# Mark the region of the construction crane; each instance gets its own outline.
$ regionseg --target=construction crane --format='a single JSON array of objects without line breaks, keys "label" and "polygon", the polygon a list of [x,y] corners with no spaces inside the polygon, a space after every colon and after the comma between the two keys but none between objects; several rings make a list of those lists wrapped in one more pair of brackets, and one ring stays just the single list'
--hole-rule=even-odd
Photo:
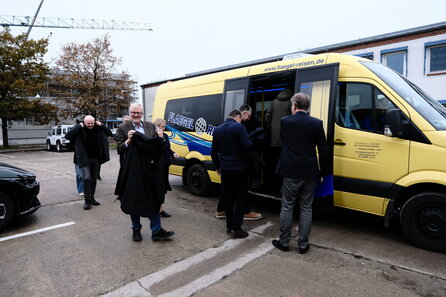
[{"label": "construction crane", "polygon": [[89,29],[112,30],[129,30],[152,31],[153,30],[148,23],[142,23],[107,20],[82,19],[64,18],[53,18],[41,17],[33,18],[34,24],[30,22],[31,16],[1,16],[0,18],[0,25],[4,27],[12,26],[29,27],[61,28],[72,29]]},{"label": "construction crane", "polygon": [[29,28],[26,34],[25,40],[27,40],[32,28],[35,27],[56,28],[77,29],[89,29],[112,30],[138,30],[153,31],[147,23],[123,22],[119,22],[112,20],[105,20],[83,19],[78,20],[71,18],[49,18],[43,17],[39,18],[37,17],[44,1],[45,0],[41,0],[36,12],[30,23],[30,16],[0,16],[0,25],[4,27],[14,26],[29,27]]}]

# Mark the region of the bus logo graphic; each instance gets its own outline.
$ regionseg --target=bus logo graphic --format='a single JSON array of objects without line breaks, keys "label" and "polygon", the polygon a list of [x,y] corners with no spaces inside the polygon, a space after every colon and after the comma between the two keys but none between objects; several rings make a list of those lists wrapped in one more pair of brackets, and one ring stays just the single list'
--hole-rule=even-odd
[{"label": "bus logo graphic", "polygon": [[196,120],[195,125],[195,131],[200,135],[206,132],[206,128],[207,124],[206,125],[206,120],[202,118],[200,118]]}]

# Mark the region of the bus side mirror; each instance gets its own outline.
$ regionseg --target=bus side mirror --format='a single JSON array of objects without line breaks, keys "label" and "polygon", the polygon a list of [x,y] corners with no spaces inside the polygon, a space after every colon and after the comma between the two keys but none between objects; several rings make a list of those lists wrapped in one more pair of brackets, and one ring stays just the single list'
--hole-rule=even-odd
[{"label": "bus side mirror", "polygon": [[391,109],[387,111],[386,116],[385,122],[384,133],[385,136],[394,137],[402,137],[404,134],[404,117],[402,114],[401,110],[397,109]]}]

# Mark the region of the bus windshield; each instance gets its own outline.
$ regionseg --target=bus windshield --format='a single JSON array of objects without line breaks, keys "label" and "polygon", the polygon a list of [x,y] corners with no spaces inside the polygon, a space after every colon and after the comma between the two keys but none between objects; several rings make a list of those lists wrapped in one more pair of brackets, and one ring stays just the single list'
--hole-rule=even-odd
[{"label": "bus windshield", "polygon": [[387,67],[381,64],[373,62],[362,61],[360,62],[374,73],[392,88],[409,104],[416,110],[437,130],[446,130],[446,108],[444,107],[437,101],[428,96],[425,92],[408,80]]}]

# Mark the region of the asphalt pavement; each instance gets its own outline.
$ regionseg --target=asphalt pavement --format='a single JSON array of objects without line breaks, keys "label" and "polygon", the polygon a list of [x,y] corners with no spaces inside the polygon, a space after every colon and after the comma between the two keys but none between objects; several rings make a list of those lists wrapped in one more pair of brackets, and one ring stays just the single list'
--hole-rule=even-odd
[{"label": "asphalt pavement", "polygon": [[233,240],[227,235],[224,221],[213,217],[218,198],[216,192],[206,198],[190,195],[178,177],[171,176],[173,191],[167,194],[165,208],[173,217],[162,219],[163,227],[177,232],[171,241],[151,242],[148,221],[143,221],[142,241],[137,243],[131,241],[130,219],[120,211],[119,203],[113,193],[119,167],[116,151],[112,150],[112,160],[103,166],[101,172],[103,180],[98,183],[97,200],[102,204],[87,211],[82,209],[83,202],[77,194],[72,152],[61,153],[41,151],[0,153],[0,161],[26,169],[36,174],[41,186],[39,197],[43,206],[34,214],[16,222],[0,235],[0,296],[219,296],[446,296],[446,255],[420,249],[411,245],[404,237],[397,225],[385,230],[379,217],[339,210],[334,215],[316,214],[310,240],[312,245],[309,254],[299,255],[294,239],[288,254],[276,249],[270,244],[279,232],[279,202],[254,198],[251,204],[253,209],[263,214],[263,220],[245,222],[244,227],[251,232],[247,239]]}]

